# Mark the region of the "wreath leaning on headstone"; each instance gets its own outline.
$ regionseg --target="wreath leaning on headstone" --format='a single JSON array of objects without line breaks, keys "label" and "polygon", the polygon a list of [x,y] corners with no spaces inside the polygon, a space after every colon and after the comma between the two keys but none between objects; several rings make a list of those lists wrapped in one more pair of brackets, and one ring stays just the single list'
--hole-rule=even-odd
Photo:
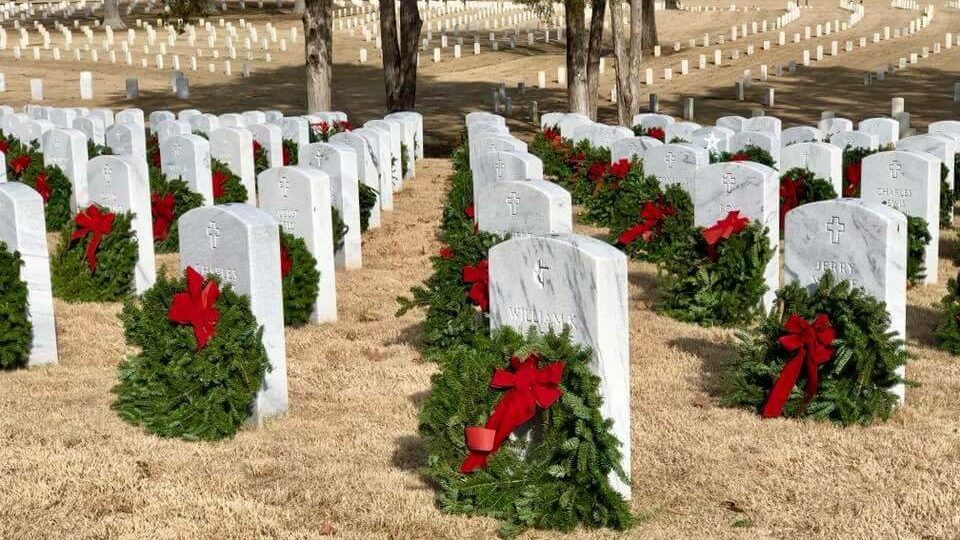
[{"label": "wreath leaning on headstone", "polygon": [[682,248],[693,233],[693,205],[689,194],[680,183],[662,187],[656,177],[646,177],[637,185],[628,184],[621,192],[621,196],[615,201],[609,226],[611,242],[633,259],[661,263],[673,258],[672,251]]},{"label": "wreath leaning on headstone", "polygon": [[0,369],[8,369],[22,367],[27,364],[32,341],[32,325],[29,318],[28,305],[28,289],[26,284],[20,277],[23,262],[18,252],[9,250],[5,242],[0,242]]},{"label": "wreath leaning on headstone", "polygon": [[926,248],[932,239],[928,226],[928,222],[923,218],[915,216],[906,216],[907,220],[907,279],[910,285],[914,285],[926,278],[925,256]]},{"label": "wreath leaning on headstone", "polygon": [[258,141],[253,141],[252,146],[252,150],[254,158],[254,166],[255,174],[258,175],[269,168],[269,159],[266,148],[264,148]]},{"label": "wreath leaning on headstone", "polygon": [[660,264],[662,297],[653,305],[656,311],[686,322],[694,322],[704,326],[750,324],[761,312],[761,299],[768,289],[764,279],[765,269],[773,254],[766,227],[739,216],[739,211],[733,211],[709,228],[697,227],[690,236],[677,239],[678,245],[670,247],[670,256]]},{"label": "wreath leaning on headstone", "polygon": [[104,155],[112,155],[113,153],[112,149],[108,146],[100,144],[98,144],[91,139],[88,139],[87,144],[88,155],[88,159],[92,159],[99,156]]},{"label": "wreath leaning on headstone", "polygon": [[254,399],[269,368],[269,362],[261,340],[262,331],[250,309],[248,298],[235,293],[229,284],[221,290],[215,275],[205,278],[188,266],[185,278],[169,279],[160,271],[156,284],[139,298],[128,299],[120,315],[127,344],[141,350],[128,358],[118,366],[118,383],[113,390],[117,397],[112,406],[124,420],[136,425],[142,425],[150,432],[163,437],[179,437],[190,440],[214,440],[233,436],[248,416]]},{"label": "wreath leaning on headstone", "polygon": [[563,138],[556,127],[546,127],[543,132],[536,133],[529,146],[529,152],[541,159],[543,168],[544,178],[556,180],[558,184],[561,179],[565,180],[572,175],[575,162],[576,153],[571,142]]},{"label": "wreath leaning on headstone", "polygon": [[114,213],[96,205],[91,205],[76,215],[70,227],[61,234],[60,241],[51,262],[51,281],[54,296],[70,302],[105,302],[119,300],[132,292],[135,268],[138,256],[137,242],[131,227],[132,213]]},{"label": "wreath leaning on headstone", "polygon": [[613,209],[617,200],[626,192],[635,191],[638,185],[644,185],[644,175],[642,165],[637,161],[632,162],[626,159],[622,159],[615,163],[603,162],[595,163],[588,168],[587,178],[592,186],[592,191],[584,200],[584,211],[580,216],[585,222],[603,227],[609,226],[613,215]]},{"label": "wreath leaning on headstone", "polygon": [[286,326],[302,326],[308,322],[312,313],[319,289],[320,273],[317,269],[317,261],[309,251],[304,240],[281,230],[280,237],[280,254],[284,312],[284,321]]},{"label": "wreath leaning on headstone", "polygon": [[[745,147],[734,152],[723,152],[715,155],[716,162],[736,162],[747,161],[761,164],[770,167],[774,167],[775,163],[770,153],[760,147],[753,145],[746,145]],[[714,158],[713,153],[710,158]]]},{"label": "wreath leaning on headstone", "polygon": [[784,231],[784,222],[786,213],[800,205],[818,201],[834,199],[838,196],[832,184],[828,181],[815,175],[811,170],[805,168],[798,167],[787,170],[780,178],[779,196],[780,204],[779,222],[781,238]]},{"label": "wreath leaning on headstone", "polygon": [[780,416],[832,421],[842,425],[867,424],[877,418],[888,419],[897,403],[897,398],[889,389],[905,382],[896,370],[905,364],[908,357],[902,340],[889,330],[890,318],[885,305],[848,281],[839,281],[828,271],[820,280],[815,291],[811,293],[797,283],[789,284],[778,292],[775,307],[756,329],[739,334],[738,356],[726,365],[722,379],[722,401],[729,405],[746,407],[757,411],[766,419]]},{"label": "wreath leaning on headstone", "polygon": [[[609,475],[613,473],[626,480],[621,464],[620,443],[611,432],[611,422],[601,415],[600,379],[590,372],[591,351],[572,343],[569,333],[540,335],[531,330],[525,337],[506,327],[472,345],[452,348],[439,355],[440,372],[432,377],[432,390],[420,413],[420,431],[428,455],[425,475],[437,488],[436,501],[444,512],[491,516],[501,521],[500,536],[512,537],[528,528],[572,530],[579,525],[625,530],[634,522],[627,503],[610,484]],[[509,437],[517,429],[537,433],[537,440],[531,442],[526,436]]]},{"label": "wreath leaning on headstone", "polygon": [[939,221],[941,228],[953,228],[954,208],[957,198],[953,189],[951,189],[948,183],[950,172],[946,165],[941,163],[940,200],[940,204]]},{"label": "wreath leaning on headstone", "polygon": [[860,197],[862,174],[862,160],[867,156],[875,153],[878,151],[859,147],[854,147],[849,145],[844,148],[842,161],[843,173],[843,197]]},{"label": "wreath leaning on headstone", "polygon": [[296,141],[289,139],[282,139],[282,161],[284,166],[292,166],[298,164],[298,158],[299,146]]},{"label": "wreath leaning on headstone", "polygon": [[960,354],[960,275],[948,281],[947,287],[948,293],[942,298],[940,319],[935,330],[939,347],[955,355]]},{"label": "wreath leaning on headstone", "polygon": [[72,194],[72,185],[70,181],[59,167],[54,165],[44,166],[41,159],[34,157],[30,166],[20,175],[20,181],[29,186],[39,193],[43,200],[46,229],[50,232],[62,230],[69,222],[73,214],[70,207],[70,202]]},{"label": "wreath leaning on headstone", "polygon": [[248,199],[248,193],[239,176],[233,173],[222,161],[215,159],[211,159],[212,186],[215,204],[240,203],[245,203]]},{"label": "wreath leaning on headstone", "polygon": [[156,169],[151,169],[150,174],[151,205],[154,247],[156,253],[172,253],[178,251],[179,247],[178,221],[181,216],[190,210],[202,206],[204,200],[202,195],[191,190],[185,182],[179,179],[169,180],[165,174]]},{"label": "wreath leaning on headstone", "polygon": [[374,207],[377,203],[379,192],[375,189],[363,183],[359,183],[358,188],[361,228],[361,232],[366,232],[369,226],[369,221]]}]

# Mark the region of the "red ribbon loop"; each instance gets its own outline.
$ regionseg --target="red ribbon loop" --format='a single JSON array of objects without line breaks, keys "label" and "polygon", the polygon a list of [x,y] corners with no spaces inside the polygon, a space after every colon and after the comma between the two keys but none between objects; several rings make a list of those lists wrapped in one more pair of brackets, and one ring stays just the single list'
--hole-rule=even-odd
[{"label": "red ribbon loop", "polygon": [[169,320],[178,324],[192,326],[197,342],[197,350],[202,349],[215,334],[215,327],[219,318],[219,311],[214,307],[221,291],[214,280],[207,281],[204,285],[204,278],[189,265],[185,271],[187,283],[187,292],[175,293],[168,315]]},{"label": "red ribbon loop", "polygon": [[485,312],[489,310],[489,283],[488,260],[483,258],[477,265],[467,265],[462,270],[462,278],[464,283],[472,285],[468,293],[468,297]]},{"label": "red ribbon loop", "polygon": [[844,174],[847,184],[844,190],[844,196],[850,197],[856,195],[861,181],[862,171],[862,161],[858,161],[850,164],[845,168]]},{"label": "red ribbon loop", "polygon": [[35,179],[35,189],[41,196],[45,204],[48,202],[52,193],[52,189],[48,181],[48,176],[46,171],[41,170],[37,175]]},{"label": "red ribbon loop", "polygon": [[76,229],[71,236],[71,242],[92,234],[86,248],[86,256],[91,272],[95,272],[97,264],[96,253],[99,247],[102,237],[110,233],[116,216],[114,213],[106,212],[102,212],[96,205],[90,205],[87,209],[81,212],[75,217]]},{"label": "red ribbon loop", "polygon": [[169,230],[174,218],[175,199],[171,193],[160,196],[156,194],[151,194],[151,207],[153,223],[153,238],[160,241],[164,240],[168,237]]},{"label": "red ribbon loop", "polygon": [[292,259],[290,256],[289,249],[285,246],[280,246],[280,255],[281,277],[284,278],[288,275],[292,268]]},{"label": "red ribbon loop", "polygon": [[510,361],[513,371],[498,368],[491,379],[491,388],[508,389],[486,423],[485,428],[495,430],[494,447],[488,451],[477,448],[469,448],[470,452],[461,466],[461,472],[465,474],[486,466],[489,456],[497,452],[503,443],[515,429],[532,419],[535,415],[537,406],[543,409],[550,408],[563,394],[559,386],[565,366],[565,362],[553,362],[539,369],[539,355],[530,355],[524,361],[514,356]]},{"label": "red ribbon loop", "polygon": [[815,394],[818,384],[818,366],[830,360],[834,351],[831,345],[835,338],[835,329],[831,326],[828,316],[822,313],[818,314],[812,325],[795,313],[791,313],[783,327],[788,333],[779,339],[781,346],[794,353],[782,370],[764,406],[762,413],[762,418],[774,418],[780,416],[793,387],[799,377],[801,368],[806,368],[806,380],[804,405],[810,402]]},{"label": "red ribbon loop", "polygon": [[32,162],[30,155],[24,154],[12,160],[10,164],[12,170],[14,174],[19,175],[31,166]]},{"label": "red ribbon loop", "polygon": [[787,177],[780,181],[780,230],[783,231],[785,218],[786,213],[795,208],[799,205],[799,201],[801,194],[804,190],[805,185],[803,181]]},{"label": "red ribbon loop", "polygon": [[667,217],[675,215],[675,209],[661,200],[656,202],[650,201],[646,201],[640,215],[642,221],[637,225],[623,232],[618,238],[618,243],[624,245],[628,245],[633,242],[636,238],[641,237],[644,241],[648,242],[652,240],[656,231]]}]

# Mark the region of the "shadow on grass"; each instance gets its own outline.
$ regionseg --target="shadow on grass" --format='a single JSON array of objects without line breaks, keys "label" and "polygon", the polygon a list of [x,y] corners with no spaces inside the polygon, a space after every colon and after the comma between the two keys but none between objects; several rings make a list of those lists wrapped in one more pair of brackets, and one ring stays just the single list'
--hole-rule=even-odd
[{"label": "shadow on grass", "polygon": [[736,358],[736,350],[734,344],[727,342],[718,343],[707,339],[683,337],[668,341],[669,346],[698,358],[701,362],[701,368],[699,382],[702,389],[710,396],[716,398],[720,396],[723,368]]}]

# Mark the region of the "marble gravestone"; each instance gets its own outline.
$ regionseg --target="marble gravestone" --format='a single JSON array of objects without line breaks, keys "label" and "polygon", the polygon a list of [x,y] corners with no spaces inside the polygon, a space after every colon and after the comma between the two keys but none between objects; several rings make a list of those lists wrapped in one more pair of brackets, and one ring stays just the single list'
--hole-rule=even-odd
[{"label": "marble gravestone", "polygon": [[657,128],[664,129],[669,125],[675,122],[674,118],[668,115],[653,113],[642,113],[634,116],[632,120],[632,126],[639,126],[643,129]]},{"label": "marble gravestone", "polygon": [[51,109],[49,113],[49,120],[55,128],[64,129],[72,128],[73,123],[77,116],[76,110],[70,109],[56,108],[58,109]]},{"label": "marble gravestone", "polygon": [[591,128],[587,129],[584,134],[584,138],[595,148],[603,148],[608,150],[618,141],[625,139],[634,137],[634,133],[630,129],[618,126],[609,126],[602,124],[593,124]]},{"label": "marble gravestone", "polygon": [[228,113],[218,116],[220,127],[245,128],[247,127],[246,120],[242,114],[232,113]]},{"label": "marble gravestone", "polygon": [[652,148],[664,145],[657,139],[650,137],[641,136],[625,138],[617,141],[612,144],[610,149],[611,155],[611,163],[616,163],[622,159],[626,159],[631,162],[635,159],[640,159],[645,151]]},{"label": "marble gravestone", "polygon": [[148,116],[149,129],[152,134],[156,134],[161,123],[167,121],[174,121],[178,118],[173,112],[165,110],[152,111]]},{"label": "marble gravestone", "polygon": [[281,128],[277,125],[265,123],[259,123],[252,125],[248,128],[254,141],[264,149],[266,154],[269,167],[277,167],[284,166],[283,153],[283,140]]},{"label": "marble gravestone", "polygon": [[138,168],[141,175],[145,178],[149,178],[149,171],[147,163],[145,131],[135,124],[116,123],[106,131],[106,143],[116,155],[129,155]]},{"label": "marble gravestone", "polygon": [[[502,125],[489,122],[477,122],[467,127],[467,141],[470,156],[479,155],[481,148],[479,145],[481,138],[487,137],[493,135],[498,135],[502,137],[512,137],[508,129]],[[473,164],[473,159],[471,159],[471,167]]]},{"label": "marble gravestone", "polygon": [[18,138],[22,144],[29,146],[35,142],[41,146],[43,135],[49,130],[54,129],[54,125],[47,120],[37,119],[28,119],[19,124]]},{"label": "marble gravestone", "polygon": [[744,117],[735,115],[733,116],[726,116],[718,118],[715,124],[716,126],[731,130],[735,133],[745,130],[745,124],[748,119]]},{"label": "marble gravestone", "polygon": [[472,176],[474,199],[474,206],[477,202],[477,197],[481,189],[490,184],[501,181],[512,180],[543,179],[543,169],[541,160],[532,154],[506,151],[496,151],[481,156],[477,162],[477,169]]},{"label": "marble gravestone", "polygon": [[138,126],[142,132],[145,128],[145,119],[144,110],[137,108],[129,108],[121,111],[115,115],[113,124],[119,124],[131,126]]},{"label": "marble gravestone", "polygon": [[96,157],[87,163],[87,175],[89,202],[97,205],[116,213],[130,212],[133,216],[131,226],[138,248],[138,258],[135,266],[134,285],[137,294],[142,294],[154,284],[156,279],[156,270],[149,180],[141,175],[136,163],[128,156],[105,155]]},{"label": "marble gravestone", "polygon": [[188,135],[177,135],[166,138],[160,145],[161,167],[162,172],[170,179],[178,178],[184,181],[191,190],[203,196],[205,206],[214,204],[214,200],[210,162],[210,143],[201,136],[190,134]]},{"label": "marble gravestone", "polygon": [[858,125],[858,131],[865,133],[876,135],[878,140],[878,144],[882,147],[895,144],[899,138],[899,124],[896,120],[889,118],[871,118],[861,121]]},{"label": "marble gravestone", "polygon": [[337,303],[331,207],[330,180],[326,173],[314,168],[299,165],[269,169],[260,175],[259,181],[262,188],[261,207],[285,232],[304,240],[309,251],[317,261],[317,269],[320,273],[318,293],[311,320],[317,323],[335,322],[337,318]]},{"label": "marble gravestone", "polygon": [[100,145],[105,145],[105,128],[101,119],[90,115],[90,116],[75,118],[72,128],[80,131],[90,140],[95,144]]},{"label": "marble gravestone", "polygon": [[[796,282],[812,291],[824,272],[830,271],[840,280],[848,280],[855,286],[863,288],[866,293],[885,303],[891,319],[891,328],[901,340],[906,338],[906,297],[907,223],[905,215],[885,205],[860,199],[849,198],[814,202],[799,206],[786,214],[784,228],[784,282],[790,283]],[[900,385],[893,390],[903,402],[904,387]]]},{"label": "marble gravestone", "polygon": [[[415,178],[416,154],[416,125],[408,120],[396,117],[388,117],[383,118],[387,122],[396,123],[400,129],[401,151],[406,161],[406,171],[401,170],[404,179]],[[401,168],[402,170],[403,161],[401,161]]]},{"label": "marble gravestone", "polygon": [[305,118],[297,116],[295,117],[285,117],[280,119],[277,123],[279,125],[283,139],[295,142],[299,148],[309,144],[309,124]]},{"label": "marble gravestone", "polygon": [[667,125],[665,129],[665,141],[668,143],[675,141],[677,139],[681,139],[677,142],[685,142],[690,143],[693,139],[693,133],[697,130],[702,128],[702,125],[692,122],[675,122],[675,123]]},{"label": "marble gravestone", "polygon": [[768,289],[763,298],[764,312],[770,312],[779,284],[779,178],[776,170],[761,164],[750,162],[721,162],[697,169],[692,195],[695,226],[710,227],[726,217],[732,211],[740,211],[740,215],[767,227],[770,245],[774,252],[763,274]]},{"label": "marble gravestone", "polygon": [[402,150],[402,126],[397,120],[373,120],[365,123],[364,127],[379,129],[387,132],[390,151],[391,155],[389,165],[392,172],[394,191],[401,191],[403,187],[402,160],[401,152]]},{"label": "marble gravestone", "polygon": [[769,153],[773,160],[775,169],[780,169],[779,162],[780,164],[781,145],[779,137],[768,133],[756,131],[742,131],[735,134],[730,138],[729,143],[730,152],[735,153],[749,146],[757,147]]},{"label": "marble gravestone", "polygon": [[401,111],[388,114],[383,118],[387,120],[395,119],[405,123],[412,129],[413,137],[413,150],[412,154],[414,159],[422,159],[424,155],[423,128],[423,116],[419,113],[412,111]]},{"label": "marble gravestone", "polygon": [[247,191],[247,204],[255,204],[256,199],[255,170],[253,151],[253,138],[251,132],[245,128],[231,127],[222,127],[212,132],[209,139],[211,159],[215,159],[223,163],[231,172],[239,177],[240,181]]},{"label": "marble gravestone", "polygon": [[87,139],[81,131],[73,129],[53,129],[44,134],[43,154],[44,166],[57,166],[69,180],[71,185],[70,208],[73,215],[88,205],[87,175],[87,166],[88,156]]},{"label": "marble gravestone", "polygon": [[780,139],[782,131],[782,121],[778,118],[771,116],[760,116],[747,119],[743,122],[742,131],[755,131],[767,134]]},{"label": "marble gravestone", "polygon": [[192,131],[201,133],[208,137],[214,131],[220,128],[220,121],[217,116],[209,114],[199,114],[188,118]]},{"label": "marble gravestone", "polygon": [[469,126],[477,122],[484,121],[491,121],[505,126],[506,121],[505,117],[483,111],[474,111],[465,115],[465,124]]},{"label": "marble gravestone", "polygon": [[572,205],[570,192],[549,181],[534,179],[496,182],[483,187],[477,197],[476,216],[479,229],[503,236],[509,234],[513,237],[572,233]]},{"label": "marble gravestone", "polygon": [[691,133],[691,144],[706,149],[709,154],[718,154],[729,151],[729,141],[736,132],[728,128],[717,126],[707,126],[696,130]]},{"label": "marble gravestone", "polygon": [[830,139],[830,143],[842,150],[848,148],[860,148],[868,150],[877,150],[879,147],[879,138],[874,134],[857,131],[846,131],[834,134]]},{"label": "marble gravestone", "polygon": [[939,134],[953,137],[960,146],[960,121],[954,120],[945,120],[931,123],[928,127],[928,134]]},{"label": "marble gravestone", "polygon": [[271,368],[266,372],[263,385],[255,398],[250,421],[256,425],[268,418],[284,414],[288,408],[287,376],[278,224],[267,212],[246,204],[228,204],[194,208],[178,219],[180,264],[181,271],[189,266],[202,275],[216,275],[221,281],[221,287],[230,284],[236,293],[248,297],[252,313],[263,330],[262,339]]},{"label": "marble gravestone", "polygon": [[842,166],[843,158],[843,150],[831,144],[820,142],[798,142],[783,148],[781,156],[781,170],[785,172],[795,168],[802,168],[813,172],[815,176],[826,180],[831,183],[838,195],[842,194],[843,182]]},{"label": "marble gravestone", "polygon": [[861,198],[867,201],[885,204],[910,216],[920,217],[926,220],[931,238],[930,243],[925,247],[924,262],[927,273],[923,283],[933,284],[937,282],[939,263],[939,211],[940,189],[940,160],[928,154],[903,151],[886,151],[866,156],[862,162]]},{"label": "marble gravestone", "polygon": [[920,152],[928,153],[939,159],[947,169],[946,184],[950,189],[954,189],[954,178],[955,160],[957,148],[957,141],[949,135],[929,134],[917,135],[901,139],[895,145],[896,150]]},{"label": "marble gravestone", "polygon": [[510,151],[524,153],[528,151],[526,143],[515,138],[512,135],[499,133],[485,133],[475,136],[476,141],[474,150],[469,157],[471,171],[476,170],[478,159],[485,154],[498,151]]},{"label": "marble gravestone", "polygon": [[644,174],[655,176],[663,187],[674,184],[680,184],[688,193],[692,193],[694,178],[697,170],[710,164],[710,155],[705,149],[686,143],[676,143],[663,145],[648,149],[642,156]]},{"label": "marble gravestone", "polygon": [[371,161],[378,175],[377,189],[381,211],[393,211],[393,195],[394,191],[392,173],[389,166],[390,156],[388,134],[381,129],[361,128],[352,131],[351,133],[364,139],[367,144]]},{"label": "marble gravestone", "polygon": [[835,117],[820,120],[818,123],[818,128],[823,136],[823,140],[828,140],[838,133],[848,132],[854,130],[853,123],[850,119]]},{"label": "marble gravestone", "polygon": [[348,229],[343,239],[343,246],[335,251],[336,268],[351,269],[362,268],[360,208],[359,198],[358,175],[356,164],[356,155],[351,147],[342,144],[317,142],[310,144],[299,149],[298,164],[314,168],[324,172],[328,177],[331,202],[337,210]]},{"label": "marble gravestone", "polygon": [[23,264],[20,270],[20,277],[27,285],[28,316],[32,326],[32,337],[28,361],[28,367],[58,363],[58,352],[45,221],[42,197],[27,185],[19,182],[0,183],[0,242],[5,243],[8,251],[20,253]]},{"label": "marble gravestone", "polygon": [[266,115],[264,112],[256,110],[252,110],[250,111],[246,111],[241,114],[245,122],[246,127],[251,128],[254,126],[266,123],[267,120]]},{"label": "marble gravestone", "polygon": [[155,134],[156,135],[158,144],[161,145],[169,137],[176,135],[187,135],[192,133],[192,128],[188,121],[184,120],[166,120],[156,125]]},{"label": "marble gravestone", "polygon": [[106,108],[96,108],[89,111],[89,116],[101,119],[105,129],[109,128],[114,124],[116,119],[112,109]]},{"label": "marble gravestone", "polygon": [[363,137],[352,132],[343,132],[331,136],[329,143],[347,146],[353,150],[356,158],[358,179],[360,183],[377,191],[377,199],[375,204],[371,207],[368,222],[368,228],[372,229],[379,228],[381,224],[380,184],[379,173],[374,162],[370,148],[367,142]]},{"label": "marble gravestone", "polygon": [[791,145],[806,142],[818,142],[823,140],[823,136],[819,129],[808,126],[796,126],[782,130],[780,138],[782,150]]},{"label": "marble gravestone", "polygon": [[[559,234],[547,236],[530,236],[508,240],[492,247],[489,252],[490,323],[492,331],[507,325],[524,334],[531,326],[542,332],[570,328],[572,341],[592,348],[591,371],[600,378],[600,392],[603,399],[601,414],[613,422],[613,434],[621,441],[622,466],[629,476],[631,470],[630,407],[630,365],[627,260],[621,251],[598,239],[570,234]],[[631,486],[611,472],[610,485],[626,498],[631,496]]]}]

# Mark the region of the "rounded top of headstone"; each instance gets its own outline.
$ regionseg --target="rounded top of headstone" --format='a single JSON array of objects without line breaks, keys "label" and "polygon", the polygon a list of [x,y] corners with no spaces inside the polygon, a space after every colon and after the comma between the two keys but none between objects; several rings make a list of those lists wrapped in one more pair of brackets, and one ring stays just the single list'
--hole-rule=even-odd
[{"label": "rounded top of headstone", "polygon": [[277,223],[273,217],[265,211],[252,205],[241,203],[220,204],[222,205],[203,206],[192,209],[182,215],[178,221],[178,226],[181,231],[192,229],[203,229],[209,221],[224,219],[230,220],[249,229],[263,227],[278,228]]}]

